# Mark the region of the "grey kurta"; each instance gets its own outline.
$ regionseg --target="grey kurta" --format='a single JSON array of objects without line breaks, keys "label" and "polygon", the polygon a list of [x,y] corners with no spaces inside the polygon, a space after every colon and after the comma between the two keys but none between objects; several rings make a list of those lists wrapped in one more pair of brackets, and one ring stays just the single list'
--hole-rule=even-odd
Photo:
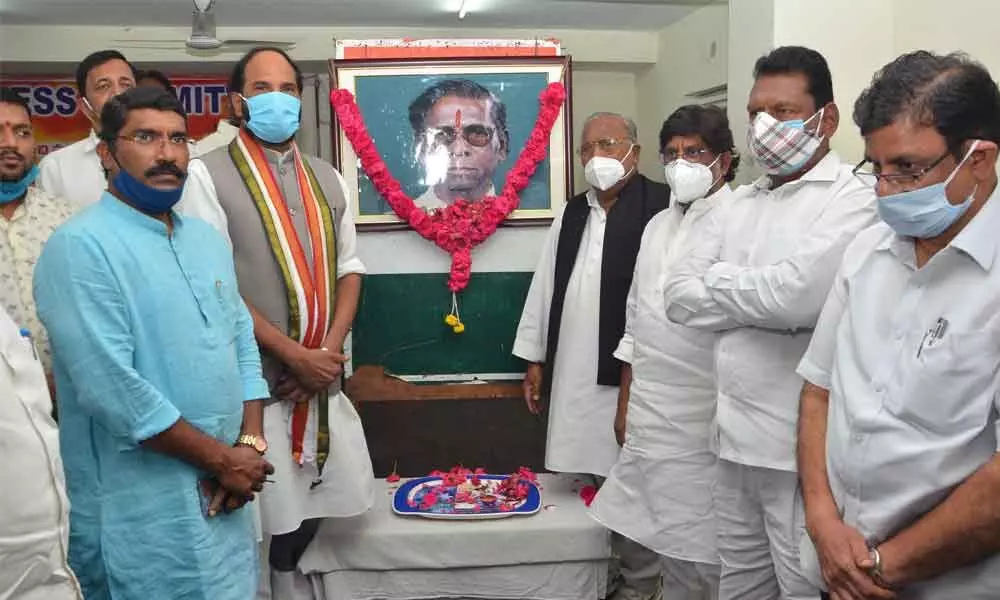
[{"label": "grey kurta", "polygon": [[[212,176],[218,200],[227,217],[229,234],[233,245],[236,269],[241,295],[270,322],[287,336],[289,332],[289,312],[287,292],[278,262],[275,257],[257,207],[252,199],[240,174],[230,156],[228,145],[212,151],[201,157]],[[313,266],[313,258],[303,203],[298,184],[293,152],[280,153],[265,149],[264,153],[276,182],[280,186],[294,226],[309,265]],[[330,164],[317,157],[302,155],[312,169],[331,209],[337,237],[348,206],[336,173]],[[265,377],[272,389],[286,368],[274,357],[262,347],[261,351]],[[337,265],[327,265],[330,272],[336,272]]]},{"label": "grey kurta", "polygon": [[[263,533],[268,536],[294,532],[306,519],[355,516],[369,509],[374,501],[373,474],[361,421],[353,405],[336,384],[328,392],[329,453],[322,473],[333,473],[333,477],[321,477],[314,463],[297,464],[292,455],[290,428],[291,407],[288,403],[273,401],[264,408],[264,433],[270,445],[268,456],[275,468],[271,483],[261,495],[259,506]],[[229,154],[227,146],[205,154],[202,159],[212,176],[214,188],[206,191],[215,198],[225,214],[226,229],[232,243],[240,292],[264,317],[286,335],[289,330],[289,312],[287,290],[257,208]],[[350,273],[364,274],[364,266],[356,255],[356,238],[345,183],[331,165],[316,157],[304,156],[329,204],[336,233],[337,264],[327,266],[339,279]],[[270,169],[282,191],[294,226],[310,266],[313,259],[292,153],[282,154],[264,149]],[[263,348],[261,352],[265,377],[272,388],[288,368]],[[286,597],[276,588],[275,597]]]}]

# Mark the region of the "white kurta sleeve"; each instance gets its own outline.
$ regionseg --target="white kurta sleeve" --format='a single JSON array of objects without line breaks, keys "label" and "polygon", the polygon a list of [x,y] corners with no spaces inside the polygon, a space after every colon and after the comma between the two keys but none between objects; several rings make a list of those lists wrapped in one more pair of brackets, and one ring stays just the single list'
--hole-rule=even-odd
[{"label": "white kurta sleeve", "polygon": [[57,161],[53,159],[51,154],[43,157],[39,163],[39,173],[38,184],[40,188],[49,194],[56,197],[61,197],[62,189],[61,190],[60,179],[59,166]]},{"label": "white kurta sleeve", "polygon": [[689,252],[679,257],[675,264],[671,269],[671,276],[666,280],[663,292],[667,317],[673,322],[690,327],[715,331],[720,331],[738,327],[742,324],[724,311],[712,298],[704,282],[704,273],[720,259],[723,237],[725,208],[719,207],[707,217],[708,221],[702,231],[700,240],[694,244]]},{"label": "white kurta sleeve", "polygon": [[363,274],[367,271],[357,253],[357,237],[355,225],[353,221],[353,212],[351,206],[352,198],[348,190],[346,182],[338,171],[333,170],[340,185],[345,202],[345,208],[337,226],[337,277],[340,278],[352,273]]},{"label": "white kurta sleeve", "polygon": [[873,191],[859,182],[856,186],[850,183],[830,203],[826,211],[808,228],[791,257],[771,265],[750,267],[721,262],[712,265],[703,278],[711,299],[724,311],[744,325],[783,330],[809,329],[813,327],[826,299],[846,248],[860,232],[877,221]]},{"label": "white kurta sleeve", "polygon": [[548,326],[548,320],[554,285],[554,273],[556,253],[562,220],[562,211],[558,211],[554,218],[547,237],[541,251],[541,256],[533,276],[518,327],[511,354],[530,362],[543,362],[545,358]]},{"label": "white kurta sleeve", "polygon": [[192,159],[188,166],[188,175],[186,179],[182,196],[176,207],[177,211],[186,216],[199,218],[207,222],[221,234],[231,248],[232,244],[228,229],[228,220],[226,214],[218,200],[217,193],[212,179],[205,164],[200,159]]},{"label": "white kurta sleeve", "polygon": [[808,348],[797,368],[797,373],[810,383],[828,390],[830,389],[831,374],[834,361],[838,328],[847,306],[848,288],[844,272],[838,273],[819,317]]}]

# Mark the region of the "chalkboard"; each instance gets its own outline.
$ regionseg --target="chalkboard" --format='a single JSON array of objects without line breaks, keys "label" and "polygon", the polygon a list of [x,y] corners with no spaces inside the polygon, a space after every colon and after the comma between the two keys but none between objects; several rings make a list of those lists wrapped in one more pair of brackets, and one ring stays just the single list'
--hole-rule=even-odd
[{"label": "chalkboard", "polygon": [[353,334],[353,365],[380,365],[393,375],[427,375],[473,373],[518,373],[524,371],[524,362],[511,355],[513,342],[532,274],[527,272],[473,273],[467,289],[459,295],[460,311],[466,330],[457,335],[443,322],[451,307],[451,295],[446,286],[447,274],[377,274],[365,276]]}]

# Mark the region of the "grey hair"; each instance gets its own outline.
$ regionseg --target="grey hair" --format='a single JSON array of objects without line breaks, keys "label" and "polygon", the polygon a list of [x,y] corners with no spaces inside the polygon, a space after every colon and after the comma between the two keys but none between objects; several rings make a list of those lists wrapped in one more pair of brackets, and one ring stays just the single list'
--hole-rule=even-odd
[{"label": "grey hair", "polygon": [[583,131],[594,120],[601,118],[616,118],[621,120],[625,123],[630,142],[637,143],[638,141],[637,127],[634,121],[630,118],[622,114],[611,112],[595,112],[586,118],[583,125]]}]

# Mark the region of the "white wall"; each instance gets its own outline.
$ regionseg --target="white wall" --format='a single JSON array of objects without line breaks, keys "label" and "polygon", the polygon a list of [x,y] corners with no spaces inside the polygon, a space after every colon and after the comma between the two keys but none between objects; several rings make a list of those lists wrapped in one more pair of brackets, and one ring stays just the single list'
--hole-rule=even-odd
[{"label": "white wall", "polygon": [[[897,54],[894,47],[893,32],[901,27],[894,13],[893,0],[838,0],[831,2],[824,0],[774,0],[774,46],[801,45],[811,47],[822,53],[827,60],[833,77],[835,100],[841,112],[840,128],[832,141],[832,146],[847,163],[854,164],[864,157],[864,143],[852,119],[853,106],[861,91],[868,86],[874,73]],[[906,0],[906,12],[914,11],[913,5],[918,3]],[[923,35],[933,39],[934,33],[929,31]],[[939,2],[931,12],[938,12]]]},{"label": "white wall", "polygon": [[637,121],[640,129],[640,142],[643,148],[641,170],[648,176],[662,181],[663,175],[658,156],[658,133],[663,121],[680,106],[695,102],[688,94],[727,83],[728,47],[729,43],[728,8],[724,5],[712,5],[700,9],[659,32],[656,64],[643,70],[637,79],[638,109]]},{"label": "white wall", "polygon": [[582,126],[587,117],[596,112],[613,112],[625,115],[640,122],[637,103],[636,73],[609,65],[591,65],[574,66],[572,83],[573,151],[571,158],[574,170],[573,189],[576,194],[587,190],[582,167],[576,150],[582,138]]},{"label": "white wall", "polygon": [[964,51],[974,58],[984,63],[996,79],[1000,79],[1000,46],[997,42],[997,29],[1000,24],[1000,3],[995,0],[961,0],[948,3],[944,11],[940,2],[929,0],[893,0],[895,21],[893,30],[896,54],[922,49],[940,52]]},{"label": "white wall", "polygon": [[729,38],[727,71],[728,97],[727,111],[737,148],[742,157],[740,168],[736,178],[736,184],[751,182],[760,172],[753,164],[746,148],[746,130],[748,123],[746,105],[753,82],[753,67],[757,59],[773,49],[774,23],[774,0],[736,0],[729,3]]}]

